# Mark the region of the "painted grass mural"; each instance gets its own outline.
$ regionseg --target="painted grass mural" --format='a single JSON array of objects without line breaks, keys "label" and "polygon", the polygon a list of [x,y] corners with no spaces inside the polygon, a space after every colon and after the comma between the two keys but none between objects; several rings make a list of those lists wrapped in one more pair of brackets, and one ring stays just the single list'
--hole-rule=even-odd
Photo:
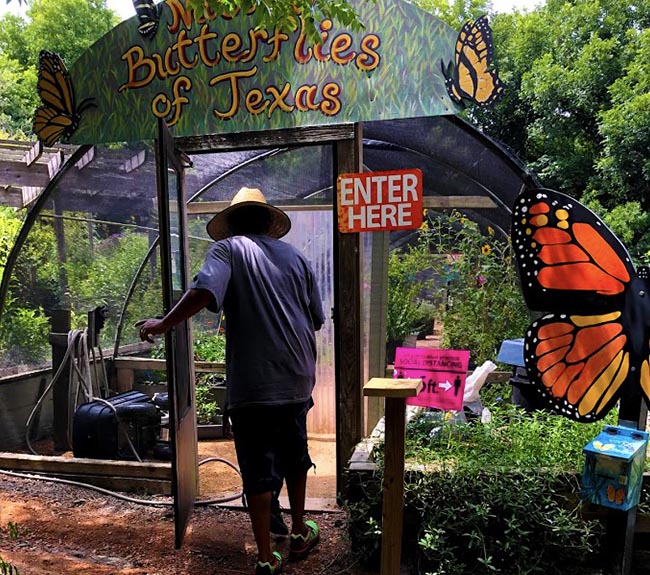
[{"label": "painted grass mural", "polygon": [[340,30],[328,19],[321,23],[323,44],[314,48],[299,31],[288,35],[275,30],[252,30],[250,20],[245,14],[231,19],[211,13],[197,18],[178,0],[165,0],[156,34],[146,37],[139,33],[137,15],[119,25],[96,43],[69,68],[76,101],[91,99],[95,106],[85,110],[69,140],[73,143],[92,143],[149,139],[155,137],[156,115],[164,118],[176,136],[250,131],[362,121],[453,114],[461,108],[449,95],[442,70],[453,68],[458,33],[432,15],[402,1],[380,0],[373,4],[362,2],[354,6],[366,28],[358,33]]}]

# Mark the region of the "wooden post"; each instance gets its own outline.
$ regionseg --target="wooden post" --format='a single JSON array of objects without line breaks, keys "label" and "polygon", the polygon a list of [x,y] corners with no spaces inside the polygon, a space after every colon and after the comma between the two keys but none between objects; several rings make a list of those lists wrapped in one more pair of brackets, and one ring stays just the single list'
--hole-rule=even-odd
[{"label": "wooden post", "polygon": [[[53,387],[53,438],[55,451],[66,451],[72,448],[69,437],[69,422],[71,417],[69,405],[69,368],[67,365],[60,374],[59,378]],[[50,342],[52,346],[52,375],[54,376],[61,365],[67,349],[67,334],[71,328],[71,310],[53,310],[51,320],[52,333],[50,337]]]},{"label": "wooden post", "polygon": [[[630,575],[632,571],[633,548],[636,520],[637,506],[625,511],[614,509],[608,509],[606,529],[605,546],[606,559],[606,575]],[[645,430],[648,410],[643,398],[639,394],[635,396],[622,398],[619,409],[619,426],[641,430]]]},{"label": "wooden post", "polygon": [[422,379],[404,379],[372,378],[364,387],[364,396],[385,398],[385,450],[384,454],[385,464],[382,490],[383,494],[381,565],[380,575],[399,575],[400,569],[402,536],[403,528],[405,427],[406,398],[417,396],[423,385]]},{"label": "wooden post", "polygon": [[[336,200],[334,202],[334,268],[335,288],[334,299],[336,388],[337,432],[336,436],[337,450],[337,495],[344,500],[347,495],[347,487],[343,480],[344,476],[344,469],[356,446],[363,436],[363,403],[362,388],[364,379],[363,370],[361,303],[361,292],[360,241],[358,233],[342,233],[338,232]],[[344,173],[358,172],[361,164],[361,127],[357,126],[354,139],[336,141],[334,145],[335,177]]]}]

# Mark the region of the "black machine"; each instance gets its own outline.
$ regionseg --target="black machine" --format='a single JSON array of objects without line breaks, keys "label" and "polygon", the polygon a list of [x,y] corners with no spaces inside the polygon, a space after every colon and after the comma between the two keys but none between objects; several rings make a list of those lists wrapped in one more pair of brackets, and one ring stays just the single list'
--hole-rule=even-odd
[{"label": "black machine", "polygon": [[161,436],[161,425],[166,415],[161,408],[147,395],[138,391],[130,391],[104,399],[97,399],[79,406],[74,414],[72,443],[74,456],[87,458],[135,460],[144,458],[148,453],[155,450]]}]

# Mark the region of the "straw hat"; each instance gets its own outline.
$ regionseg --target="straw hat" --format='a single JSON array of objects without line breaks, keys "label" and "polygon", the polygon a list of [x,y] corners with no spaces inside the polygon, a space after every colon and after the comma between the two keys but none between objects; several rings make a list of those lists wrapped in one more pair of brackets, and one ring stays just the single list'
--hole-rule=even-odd
[{"label": "straw hat", "polygon": [[270,217],[270,223],[269,228],[266,234],[274,238],[280,238],[287,234],[291,227],[291,222],[287,214],[278,208],[268,204],[262,192],[258,189],[243,187],[236,194],[228,207],[217,214],[207,223],[207,233],[216,241],[230,237],[232,234],[230,223],[230,218],[234,212],[248,206],[261,206],[268,210]]}]

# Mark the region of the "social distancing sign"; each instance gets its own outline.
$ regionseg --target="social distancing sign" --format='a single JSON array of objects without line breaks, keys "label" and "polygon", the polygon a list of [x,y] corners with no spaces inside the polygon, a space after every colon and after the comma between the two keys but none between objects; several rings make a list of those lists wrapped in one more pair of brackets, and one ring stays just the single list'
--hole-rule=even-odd
[{"label": "social distancing sign", "polygon": [[394,377],[421,379],[424,385],[417,397],[407,398],[406,403],[410,405],[423,406],[445,410],[462,411],[463,405],[464,391],[469,361],[470,352],[466,350],[454,350],[422,348],[405,348],[397,347],[394,366]]},{"label": "social distancing sign", "polygon": [[338,214],[338,228],[341,233],[417,229],[422,225],[422,172],[418,169],[343,174],[338,177],[337,184]]}]

